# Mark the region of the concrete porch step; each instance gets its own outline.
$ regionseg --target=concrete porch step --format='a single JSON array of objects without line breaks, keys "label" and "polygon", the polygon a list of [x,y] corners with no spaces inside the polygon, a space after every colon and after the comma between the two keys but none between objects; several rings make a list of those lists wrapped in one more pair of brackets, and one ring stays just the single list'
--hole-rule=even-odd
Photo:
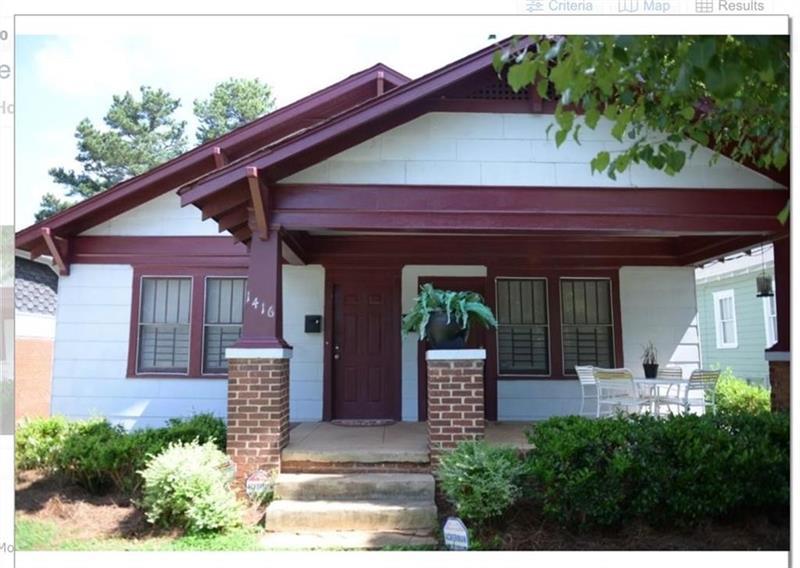
[{"label": "concrete porch step", "polygon": [[273,550],[346,550],[350,549],[375,550],[390,547],[434,547],[438,544],[436,538],[431,535],[430,531],[327,531],[323,532],[286,532],[268,533],[262,538],[261,543],[265,548]]},{"label": "concrete porch step", "polygon": [[335,500],[302,501],[293,500],[275,500],[266,508],[266,530],[273,532],[313,532],[336,531],[433,531],[437,525],[437,511],[435,503],[431,500],[416,501],[396,500],[339,501]]},{"label": "concrete porch step", "polygon": [[275,491],[276,499],[305,501],[322,500],[349,500],[360,501],[383,500],[434,501],[435,489],[435,480],[431,474],[392,473],[364,473],[330,474],[306,473],[291,474],[283,473],[276,478]]}]

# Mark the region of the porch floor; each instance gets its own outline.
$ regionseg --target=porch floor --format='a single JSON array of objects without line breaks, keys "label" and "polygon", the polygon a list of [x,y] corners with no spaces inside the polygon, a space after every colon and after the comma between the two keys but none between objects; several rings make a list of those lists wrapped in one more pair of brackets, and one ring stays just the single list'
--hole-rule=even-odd
[{"label": "porch floor", "polygon": [[[387,426],[376,426],[354,427],[336,425],[329,422],[303,422],[291,428],[289,443],[282,453],[282,460],[289,462],[342,462],[375,463],[383,462],[426,463],[429,459],[426,422],[400,422]],[[522,422],[487,422],[485,438],[490,444],[511,446],[522,449],[530,448],[523,433],[530,423]]]}]

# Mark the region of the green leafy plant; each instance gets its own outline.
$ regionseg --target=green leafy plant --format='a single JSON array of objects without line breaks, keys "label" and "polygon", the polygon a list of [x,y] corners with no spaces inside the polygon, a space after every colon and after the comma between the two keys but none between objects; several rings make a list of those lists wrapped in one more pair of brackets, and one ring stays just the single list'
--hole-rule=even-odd
[{"label": "green leafy plant", "polygon": [[522,495],[522,481],[526,471],[524,463],[513,448],[492,446],[483,441],[461,442],[455,450],[443,456],[440,466],[436,473],[442,490],[459,514],[465,518],[480,524],[504,514]]},{"label": "green leafy plant", "polygon": [[657,350],[651,340],[643,348],[643,352],[641,358],[643,365],[657,365],[658,363]]},{"label": "green leafy plant", "polygon": [[415,332],[419,333],[420,342],[428,337],[428,325],[434,313],[439,312],[446,315],[447,323],[455,322],[460,324],[461,328],[468,331],[472,326],[479,324],[485,327],[496,327],[497,322],[490,308],[485,304],[482,296],[478,293],[466,291],[453,291],[436,289],[431,284],[427,283],[421,286],[419,295],[415,298],[412,310],[405,315],[402,321],[402,331],[404,335]]},{"label": "green leafy plant", "polygon": [[211,442],[201,444],[196,441],[188,443],[173,443],[161,454],[150,459],[141,474],[144,480],[141,504],[149,522],[163,526],[181,528],[191,534],[223,531],[240,526],[242,522],[242,509],[231,486],[232,479],[229,458]]},{"label": "green leafy plant", "polygon": [[716,386],[716,407],[718,413],[750,413],[769,412],[771,408],[771,399],[769,390],[759,386],[747,384],[745,380],[737,378],[729,366],[721,374]]},{"label": "green leafy plant", "polygon": [[64,416],[54,416],[45,418],[23,419],[17,426],[15,434],[15,455],[17,468],[22,470],[33,469],[56,470],[56,456],[61,452],[64,442],[77,423],[68,421]]},{"label": "green leafy plant", "polygon": [[553,418],[539,424],[527,434],[534,448],[528,455],[532,486],[530,492],[540,504],[546,517],[571,528],[620,526],[637,519],[658,526],[693,526],[707,519],[754,512],[786,512],[789,502],[789,420],[786,414],[760,413],[717,415],[679,415],[661,419],[650,416],[626,416],[597,420],[574,416]]},{"label": "green leafy plant", "polygon": [[224,452],[226,441],[226,429],[224,421],[210,414],[198,414],[191,417],[169,419],[166,427],[137,429],[129,432],[102,419],[95,419],[87,421],[72,421],[59,417],[29,420],[21,423],[18,429],[16,446],[17,466],[22,469],[46,469],[52,472],[59,472],[91,492],[99,493],[113,488],[129,494],[136,493],[143,480],[137,472],[143,468],[149,456],[160,453],[171,443],[198,440],[202,443],[211,442]]}]

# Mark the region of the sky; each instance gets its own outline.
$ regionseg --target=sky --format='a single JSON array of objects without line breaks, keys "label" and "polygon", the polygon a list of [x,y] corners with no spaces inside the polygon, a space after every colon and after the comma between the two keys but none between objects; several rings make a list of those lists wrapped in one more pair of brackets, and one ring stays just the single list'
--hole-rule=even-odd
[{"label": "sky", "polygon": [[450,26],[455,18],[373,17],[295,17],[255,16],[248,17],[146,18],[71,18],[68,23],[37,25],[35,18],[17,25],[16,52],[15,133],[16,184],[15,205],[17,230],[32,223],[42,195],[49,192],[64,196],[64,188],[52,182],[47,172],[52,167],[77,168],[75,128],[84,117],[100,126],[114,95],[129,91],[137,93],[140,85],[162,88],[182,100],[176,116],[187,121],[188,142],[194,143],[195,121],[191,111],[194,99],[207,97],[215,84],[231,77],[260,78],[271,86],[278,108],[380,61],[413,79],[490,44],[489,34],[511,35],[492,22],[476,18]]}]

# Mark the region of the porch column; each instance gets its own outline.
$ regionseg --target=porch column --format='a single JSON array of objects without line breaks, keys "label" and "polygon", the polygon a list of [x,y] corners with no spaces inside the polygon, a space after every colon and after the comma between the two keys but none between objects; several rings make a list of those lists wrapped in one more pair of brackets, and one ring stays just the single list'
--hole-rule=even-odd
[{"label": "porch column", "polygon": [[790,241],[788,236],[773,243],[775,282],[775,291],[777,326],[777,343],[765,352],[766,358],[769,363],[772,409],[776,411],[788,411],[790,407]]},{"label": "porch column", "polygon": [[428,437],[432,470],[437,470],[442,455],[454,449],[460,441],[482,439],[485,431],[484,398],[484,366],[486,351],[482,349],[465,349],[463,350],[428,350],[426,354],[428,381],[427,399],[428,403]]},{"label": "porch column", "polygon": [[236,465],[237,478],[241,480],[257,469],[271,470],[280,468],[281,451],[289,442],[289,360],[293,351],[282,337],[282,274],[281,235],[276,229],[267,234],[268,239],[261,239],[254,233],[250,243],[248,276],[241,337],[234,346],[225,351],[228,362],[227,451]]}]

